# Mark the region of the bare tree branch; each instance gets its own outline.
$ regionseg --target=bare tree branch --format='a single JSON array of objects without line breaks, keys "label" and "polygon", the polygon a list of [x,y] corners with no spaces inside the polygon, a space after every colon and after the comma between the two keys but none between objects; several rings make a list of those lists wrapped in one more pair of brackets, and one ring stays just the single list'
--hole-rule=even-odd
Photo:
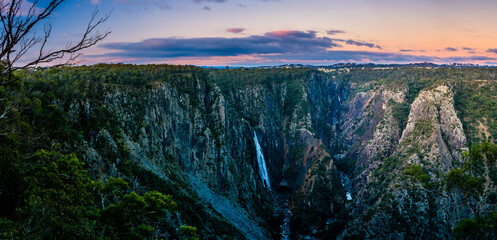
[{"label": "bare tree branch", "polygon": [[7,118],[9,113],[13,111],[13,107],[9,102],[4,108],[4,109],[0,115],[0,120],[6,119]]},{"label": "bare tree branch", "polygon": [[[42,8],[38,7],[40,4],[38,0],[30,3],[25,0],[0,0],[0,57],[3,69],[0,73],[0,86],[16,81],[11,77],[11,73],[16,70],[37,66],[37,65],[67,58],[66,62],[54,66],[72,64],[77,63],[77,58],[82,55],[78,52],[94,45],[109,35],[111,31],[99,32],[96,29],[109,18],[109,14],[99,18],[99,10],[94,10],[81,38],[74,44],[70,43],[64,47],[59,49],[46,51],[52,31],[52,25],[47,22],[44,26],[42,34],[37,34],[35,29],[52,14],[65,0],[51,0]],[[22,59],[28,52],[37,47],[37,53],[34,59],[28,60],[24,59],[25,63],[20,65],[16,63]]]},{"label": "bare tree branch", "polygon": [[15,113],[14,113],[18,107],[18,103],[16,100],[5,98],[1,98],[0,101],[0,132],[0,136],[10,135],[16,133],[16,132],[15,128],[14,128],[8,124],[8,122],[15,118]]},{"label": "bare tree branch", "polygon": [[[18,79],[14,77],[12,73],[17,70],[33,67],[38,65],[55,61],[60,62],[65,62],[53,66],[68,65],[78,63],[78,59],[81,55],[80,51],[94,45],[109,35],[111,31],[100,32],[96,29],[109,18],[109,14],[99,17],[99,11],[95,9],[92,14],[86,27],[79,40],[74,43],[70,42],[64,46],[59,46],[55,49],[46,50],[54,44],[50,44],[52,30],[52,26],[47,20],[54,12],[65,0],[51,0],[43,1],[35,0],[31,3],[26,0],[0,0],[0,90],[5,91],[4,86],[16,82]],[[7,127],[7,123],[16,117],[14,113],[18,107],[16,101],[11,99],[2,97],[0,101],[0,136],[7,135],[15,133],[15,128],[11,129]],[[27,56],[34,53],[33,57]]]},{"label": "bare tree branch", "polygon": [[[75,60],[75,57],[79,56],[80,54],[73,55],[83,49],[89,48],[94,45],[98,42],[102,40],[110,34],[110,30],[103,33],[97,32],[95,35],[91,36],[90,35],[95,29],[97,27],[108,19],[109,15],[108,14],[102,18],[96,20],[98,13],[96,9],[92,15],[90,22],[89,22],[81,40],[77,43],[71,46],[68,46],[64,49],[54,51],[50,51],[46,53],[43,53],[41,48],[38,58],[28,63],[21,67],[17,68],[14,67],[15,70],[29,67],[37,65],[41,63],[45,63],[54,61],[54,60],[63,58],[67,54],[73,54],[65,64],[71,64],[71,61]],[[48,36],[50,34],[48,31]],[[44,47],[45,41],[43,45]]]}]

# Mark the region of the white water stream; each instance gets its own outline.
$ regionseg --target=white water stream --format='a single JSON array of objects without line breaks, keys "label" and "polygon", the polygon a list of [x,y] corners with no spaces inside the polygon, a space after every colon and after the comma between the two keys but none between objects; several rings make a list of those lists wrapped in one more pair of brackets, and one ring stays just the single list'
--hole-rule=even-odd
[{"label": "white water stream", "polygon": [[340,179],[341,179],[341,183],[344,188],[346,192],[346,199],[348,200],[352,200],[352,196],[351,194],[352,188],[352,184],[348,176],[348,175],[341,171],[339,171]]},{"label": "white water stream", "polygon": [[254,140],[256,148],[257,154],[257,159],[258,163],[259,173],[262,179],[263,183],[269,189],[271,189],[269,178],[265,161],[263,153],[255,131],[254,132]]},{"label": "white water stream", "polygon": [[[270,190],[271,190],[270,182],[269,177],[263,152],[256,134],[254,130],[254,140],[256,148],[257,155],[257,159],[259,171],[263,184]],[[286,203],[283,208],[284,214],[283,224],[280,227],[281,238],[282,240],[286,240],[290,239],[290,219],[292,215],[292,213],[288,205],[288,201],[287,199]]]}]

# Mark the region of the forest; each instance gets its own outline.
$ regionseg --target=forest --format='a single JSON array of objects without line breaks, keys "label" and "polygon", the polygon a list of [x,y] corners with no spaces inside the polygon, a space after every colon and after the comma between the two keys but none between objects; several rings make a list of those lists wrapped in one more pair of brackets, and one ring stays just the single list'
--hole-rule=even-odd
[{"label": "forest", "polygon": [[[207,91],[201,85],[218,86],[222,94],[229,96],[234,90],[262,86],[272,89],[275,84],[284,83],[290,97],[282,103],[283,114],[291,115],[305,93],[302,86],[306,86],[308,76],[324,74],[314,68],[232,69],[213,69],[175,65],[147,65],[100,64],[89,66],[38,68],[14,72],[15,81],[0,87],[0,239],[51,239],[55,236],[64,239],[174,239],[243,238],[240,231],[228,223],[217,213],[202,204],[183,173],[175,155],[169,155],[164,166],[168,173],[167,178],[162,178],[153,172],[144,168],[130,154],[126,146],[124,132],[139,134],[140,125],[145,123],[143,109],[137,107],[132,122],[117,115],[115,111],[104,103],[115,90],[139,94],[162,85],[177,90],[179,96],[189,96],[187,106],[201,106],[205,102],[199,98],[201,91]],[[497,181],[496,157],[497,113],[497,68],[427,68],[397,67],[392,69],[355,69],[326,73],[341,85],[361,86],[352,89],[350,94],[377,89],[383,85],[399,89],[407,88],[406,103],[392,102],[394,118],[403,126],[407,123],[410,106],[421,91],[440,84],[449,84],[454,92],[455,107],[463,125],[470,147],[464,156],[465,164],[449,171],[443,184],[448,190],[459,189],[468,197],[480,200],[484,181],[483,173],[488,170],[493,181]],[[469,236],[488,236],[489,232],[497,233],[497,212],[493,212],[470,219],[464,219],[454,228],[455,236],[464,239]],[[432,189],[430,178],[419,165],[413,165],[403,172],[411,181],[421,183],[425,189]],[[95,142],[106,169],[96,169],[88,158],[85,145]],[[106,132],[116,142],[112,147],[106,144],[101,132]],[[489,129],[482,136],[478,127],[481,122]],[[112,166],[117,169],[112,175],[99,173],[111,171]],[[271,213],[266,213],[265,218],[271,220]],[[493,192],[491,198],[497,200],[497,194]],[[137,106],[148,104],[143,100]],[[75,111],[86,108],[92,111]],[[133,96],[140,101],[140,95]]]}]

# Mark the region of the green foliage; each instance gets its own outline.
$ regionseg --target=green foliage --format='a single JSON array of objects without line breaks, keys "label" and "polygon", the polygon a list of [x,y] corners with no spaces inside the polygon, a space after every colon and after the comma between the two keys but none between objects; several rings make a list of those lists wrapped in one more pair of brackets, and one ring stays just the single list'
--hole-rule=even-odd
[{"label": "green foliage", "polygon": [[22,219],[25,219],[24,225],[18,231],[24,236],[32,236],[36,238],[50,238],[55,231],[59,237],[66,239],[83,238],[90,238],[94,237],[94,233],[89,230],[93,222],[86,217],[86,206],[93,204],[93,197],[87,190],[90,181],[85,170],[83,170],[83,163],[79,161],[74,154],[65,155],[58,152],[40,150],[33,155],[28,161],[26,173],[26,179],[24,183],[26,187],[23,194],[24,206],[18,209],[18,213]]},{"label": "green foliage", "polygon": [[17,229],[15,225],[15,222],[6,218],[4,218],[0,217],[0,239],[17,239],[18,233]]},{"label": "green foliage", "polygon": [[431,178],[430,175],[426,174],[423,169],[422,166],[418,165],[411,165],[406,169],[404,170],[404,174],[409,176],[418,181],[422,183],[423,187],[430,189],[432,186],[430,183]]},{"label": "green foliage", "polygon": [[[167,181],[135,165],[130,157],[123,139],[123,131],[139,137],[138,130],[147,126],[143,118],[144,104],[149,104],[143,97],[144,92],[159,85],[168,87],[187,100],[183,107],[198,107],[202,111],[211,99],[199,99],[199,91],[212,91],[210,82],[217,84],[225,95],[232,95],[239,89],[256,85],[267,87],[268,91],[282,97],[278,110],[288,114],[293,114],[297,106],[308,107],[302,100],[309,77],[325,75],[312,69],[245,69],[223,70],[204,69],[191,66],[101,64],[93,66],[63,67],[15,73],[23,79],[9,86],[0,86],[0,112],[8,106],[13,106],[6,120],[0,121],[0,133],[14,132],[0,137],[0,238],[9,238],[10,233],[16,238],[62,238],[75,239],[121,238],[136,239],[162,237],[179,238],[179,234],[184,234],[177,230],[179,223],[195,226],[204,238],[204,232],[216,232],[218,239],[239,234],[231,225],[222,221],[200,203],[183,178],[174,155],[163,167],[169,171]],[[374,89],[380,87],[408,89],[405,103],[393,103],[393,117],[403,126],[407,120],[409,106],[422,89],[428,88],[440,81],[450,81],[455,84],[457,111],[461,114],[465,130],[471,132],[469,139],[477,139],[476,120],[481,116],[486,117],[485,125],[489,127],[489,135],[496,136],[497,126],[495,88],[496,69],[429,69],[397,68],[389,70],[353,70],[349,73],[336,74],[336,81],[354,83],[360,88]],[[451,187],[478,188],[486,162],[495,162],[496,150],[490,146],[480,148],[481,152],[469,152],[462,172],[449,174]],[[91,180],[85,168],[91,169],[93,163],[86,165],[78,160],[86,143],[95,144],[105,167],[117,162],[117,175],[125,179],[109,178],[104,182]],[[130,118],[123,119],[105,104],[109,96],[124,91],[133,114]],[[388,157],[375,172],[375,176],[385,181],[391,170],[398,166],[400,159]],[[105,129],[116,143],[117,151],[107,149],[96,135]],[[324,199],[330,196],[324,180],[320,179],[315,183],[318,190],[317,198]],[[406,174],[423,183],[427,176],[422,170],[412,169]],[[497,178],[497,171],[493,164],[487,164],[493,181]],[[489,79],[484,84],[472,81],[477,79]],[[194,234],[186,234],[194,239]],[[124,179],[131,180],[129,184]],[[372,202],[378,198],[372,197]],[[171,215],[176,210],[177,214]]]},{"label": "green foliage", "polygon": [[[118,200],[106,207],[102,209],[98,215],[98,220],[104,225],[109,227],[102,234],[112,239],[139,239],[150,238],[151,234],[160,231],[164,232],[164,227],[161,223],[168,215],[166,211],[171,212],[177,210],[177,205],[172,199],[171,195],[165,195],[156,191],[150,191],[141,196],[134,192],[125,195],[121,198],[117,198]],[[109,179],[108,183],[103,189],[104,192],[114,193],[114,196],[121,195],[123,190],[128,188],[127,183],[121,179]]]},{"label": "green foliage", "polygon": [[114,192],[115,194],[122,195],[122,193],[128,190],[129,188],[129,187],[128,183],[124,180],[120,178],[115,178],[111,177],[107,179],[107,183],[105,187],[104,191],[109,192]]},{"label": "green foliage", "polygon": [[288,115],[292,114],[296,106],[302,101],[303,95],[303,86],[297,81],[292,81],[287,84],[287,89],[285,97],[284,105],[283,110],[286,115]]},{"label": "green foliage", "polygon": [[147,192],[143,197],[134,192],[131,192],[123,197],[122,200],[115,204],[111,204],[102,211],[102,222],[109,226],[111,233],[109,234],[111,238],[126,239],[144,239],[155,230],[154,226],[165,216],[165,209],[171,210],[175,210],[177,206],[171,199],[171,196],[165,196],[158,192]]},{"label": "green foliage", "polygon": [[[445,181],[448,189],[458,188],[464,193],[474,197],[477,201],[477,205],[486,204],[495,204],[497,200],[496,192],[490,192],[484,195],[484,185],[486,182],[484,167],[488,167],[490,175],[495,169],[495,158],[497,151],[497,145],[486,142],[478,145],[472,145],[469,151],[462,154],[464,162],[460,168],[452,169],[448,174]],[[497,231],[497,212],[491,212],[486,216],[480,216],[484,213],[477,212],[477,216],[473,219],[462,219],[453,229],[457,239],[495,239]],[[493,182],[492,176],[490,176]]]},{"label": "green foliage", "polygon": [[[455,102],[455,106],[462,121],[465,132],[467,132],[468,140],[471,144],[476,144],[483,141],[493,141],[495,144],[497,140],[497,100],[495,97],[497,94],[497,81],[491,81],[492,78],[482,78],[475,81],[462,80],[455,83],[455,94],[454,98]],[[488,134],[483,130],[487,128]]]},{"label": "green foliage", "polygon": [[[469,237],[483,237],[484,236],[479,236],[481,230],[484,225],[480,222],[476,222],[478,221],[474,219],[462,219],[454,229],[453,228],[456,237],[459,238],[465,239]],[[477,239],[479,238],[474,238]]]},{"label": "green foliage", "polygon": [[448,174],[446,181],[447,181],[447,187],[450,189],[454,188],[458,188],[465,192],[469,193],[473,195],[477,196],[481,194],[483,190],[483,185],[485,182],[485,177],[474,177],[468,174],[462,169],[452,169]]},{"label": "green foliage", "polygon": [[400,103],[390,100],[389,104],[392,105],[392,113],[393,117],[399,124],[401,130],[404,129],[407,124],[408,116],[409,116],[410,108],[409,104],[404,102]]},{"label": "green foliage", "polygon": [[318,74],[319,72],[310,68],[290,69],[283,68],[265,69],[247,69],[241,68],[239,69],[234,69],[214,70],[209,72],[211,78],[218,84],[225,95],[234,90],[256,85],[266,86],[271,89],[274,84],[283,83],[287,82],[294,85],[296,80],[305,80],[312,74]]},{"label": "green foliage", "polygon": [[477,217],[474,219],[463,219],[453,228],[456,239],[462,239],[466,240],[471,239],[477,240],[478,239],[495,239],[497,231],[497,212],[494,211],[489,213],[487,217]]},{"label": "green foliage", "polygon": [[[373,90],[381,87],[390,89],[401,90],[406,90],[406,101],[398,105],[394,106],[393,113],[396,120],[400,122],[401,132],[405,126],[406,112],[421,90],[445,83],[452,87],[454,94],[455,107],[459,117],[463,123],[464,131],[467,135],[469,143],[474,144],[484,141],[497,141],[497,97],[497,70],[493,68],[439,68],[431,69],[403,67],[389,69],[357,68],[347,71],[342,71],[333,75],[337,80],[346,83],[350,83],[355,85],[352,95],[356,92]],[[481,134],[479,121],[487,127],[489,134]]]},{"label": "green foliage", "polygon": [[197,237],[197,228],[190,226],[184,226],[186,225],[179,227],[179,231],[181,239],[188,240],[196,240],[200,239]]},{"label": "green foliage", "polygon": [[[122,196],[129,188],[128,183],[122,179],[116,178],[109,178],[106,184],[90,180],[82,162],[79,161],[75,154],[64,154],[54,151],[48,151],[41,149],[23,162],[24,176],[19,186],[22,187],[20,194],[22,201],[16,208],[16,215],[17,223],[10,219],[0,217],[0,236],[6,236],[11,234],[13,238],[24,238],[47,239],[58,237],[66,239],[95,239],[99,236],[124,239],[140,239],[149,238],[153,232],[158,231],[165,232],[164,227],[161,220],[169,215],[165,211],[171,212],[177,210],[177,204],[173,201],[171,196],[155,191],[150,191],[141,196],[133,192]],[[104,208],[105,203],[110,205]]]},{"label": "green foliage", "polygon": [[464,162],[461,168],[452,169],[447,176],[446,181],[448,189],[457,188],[461,189],[461,190],[474,196],[479,196],[483,193],[484,184],[486,181],[484,174],[485,165],[489,166],[490,180],[494,181],[495,177],[491,174],[496,172],[495,161],[497,154],[497,145],[486,142],[481,144],[471,146],[469,152],[465,152],[462,154]]},{"label": "green foliage", "polygon": [[412,104],[418,95],[420,91],[430,86],[432,86],[435,81],[436,81],[435,78],[427,78],[416,81],[416,80],[408,82],[408,92],[406,96],[407,103]]},{"label": "green foliage", "polygon": [[399,157],[391,156],[384,159],[383,158],[383,163],[376,169],[374,170],[373,174],[378,175],[383,175],[387,174],[399,165],[400,161]]},{"label": "green foliage", "polygon": [[[14,92],[4,86],[0,87],[0,112],[7,105],[14,106],[7,120],[0,121],[0,134],[14,130],[13,134],[0,135],[0,202],[1,234],[13,234],[15,238],[28,238],[107,239],[122,238],[137,239],[161,237],[175,239],[179,237],[177,227],[180,223],[195,226],[197,235],[208,238],[242,237],[240,232],[210,209],[206,209],[189,187],[174,156],[169,156],[163,168],[169,172],[165,180],[137,165],[127,151],[123,133],[133,136],[139,136],[140,126],[146,128],[144,106],[148,100],[143,98],[143,93],[160,85],[172,89],[173,94],[178,94],[188,99],[184,107],[204,108],[199,101],[211,101],[197,97],[200,91],[211,91],[208,81],[216,81],[207,74],[216,75],[217,71],[188,66],[153,65],[141,66],[116,64],[88,66],[51,68],[19,72],[22,77]],[[264,85],[275,81],[288,82],[292,95],[303,94],[300,80],[293,85],[290,80],[307,78],[313,71],[307,69],[302,71],[276,71],[265,78]],[[134,114],[123,120],[107,103],[108,97],[117,93],[126,93],[128,110]],[[84,159],[87,143],[94,146],[102,161],[85,164],[78,159]],[[108,167],[115,163],[118,171],[115,175],[123,178],[107,178]],[[105,217],[117,219],[118,212],[126,222],[110,221]],[[108,140],[116,142],[111,147]],[[289,101],[289,109],[295,106]],[[94,180],[103,177],[104,182]]]}]

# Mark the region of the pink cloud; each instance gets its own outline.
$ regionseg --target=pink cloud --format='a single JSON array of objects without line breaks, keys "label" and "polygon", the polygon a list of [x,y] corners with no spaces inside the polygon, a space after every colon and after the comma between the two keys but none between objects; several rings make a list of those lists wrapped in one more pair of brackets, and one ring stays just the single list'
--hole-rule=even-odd
[{"label": "pink cloud", "polygon": [[315,31],[311,31],[303,32],[305,31],[286,30],[281,30],[277,31],[269,32],[265,34],[266,36],[279,38],[286,37],[306,38],[313,38],[316,36],[316,32]]},{"label": "pink cloud", "polygon": [[280,31],[275,31],[268,33],[268,34],[272,36],[276,36],[281,37],[291,35],[291,34],[296,32],[297,31],[287,30],[278,30]]},{"label": "pink cloud", "polygon": [[226,29],[226,32],[233,33],[237,34],[242,32],[245,31],[245,28],[230,28]]}]

